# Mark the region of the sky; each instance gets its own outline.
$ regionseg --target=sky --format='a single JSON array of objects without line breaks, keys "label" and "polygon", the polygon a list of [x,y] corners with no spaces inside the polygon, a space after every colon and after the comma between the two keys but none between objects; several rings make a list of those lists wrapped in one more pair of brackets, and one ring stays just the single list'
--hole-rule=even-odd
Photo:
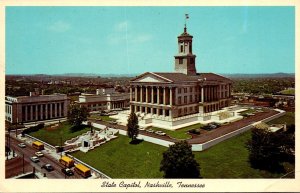
[{"label": "sky", "polygon": [[209,72],[225,74],[232,73],[276,73],[280,72],[295,73],[295,7],[40,7],[36,7],[6,7],[6,74],[53,74],[76,73],[111,74],[138,74],[146,72],[174,72],[174,55],[178,53],[177,38],[183,31],[185,20],[185,14],[188,13],[187,30],[193,37],[193,52],[196,56],[196,64],[197,72]]}]

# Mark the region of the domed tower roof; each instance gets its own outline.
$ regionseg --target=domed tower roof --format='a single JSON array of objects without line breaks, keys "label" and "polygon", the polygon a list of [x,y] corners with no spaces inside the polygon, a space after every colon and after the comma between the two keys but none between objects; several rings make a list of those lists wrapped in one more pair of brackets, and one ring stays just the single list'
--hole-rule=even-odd
[{"label": "domed tower roof", "polygon": [[179,37],[178,35],[178,39],[180,37],[194,37],[188,33],[187,30],[186,26],[185,24],[184,31]]},{"label": "domed tower roof", "polygon": [[178,39],[179,41],[190,40],[190,42],[193,38],[193,36],[188,33],[187,30],[186,26],[185,24],[184,31],[181,35],[178,36]]}]

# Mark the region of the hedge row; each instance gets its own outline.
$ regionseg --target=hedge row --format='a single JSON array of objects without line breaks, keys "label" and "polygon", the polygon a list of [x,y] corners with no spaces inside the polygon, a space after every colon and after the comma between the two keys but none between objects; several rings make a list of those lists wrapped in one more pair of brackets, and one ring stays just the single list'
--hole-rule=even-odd
[{"label": "hedge row", "polygon": [[22,135],[29,134],[29,133],[38,131],[38,130],[43,128],[44,127],[44,123],[41,123],[35,126],[29,127],[29,128],[22,131]]}]

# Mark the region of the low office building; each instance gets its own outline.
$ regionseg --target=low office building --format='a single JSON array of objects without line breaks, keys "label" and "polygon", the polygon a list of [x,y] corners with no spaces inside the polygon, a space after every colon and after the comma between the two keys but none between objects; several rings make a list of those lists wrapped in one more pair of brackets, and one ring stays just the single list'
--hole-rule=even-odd
[{"label": "low office building", "polygon": [[97,89],[96,94],[92,94],[82,93],[79,97],[79,101],[76,102],[82,106],[86,106],[89,111],[97,111],[112,110],[117,109],[128,108],[129,106],[129,93],[120,93],[115,91],[114,88],[104,88],[100,89]]},{"label": "low office building", "polygon": [[68,95],[63,94],[41,95],[35,92],[31,92],[29,96],[18,96],[20,97],[5,96],[5,120],[12,123],[24,123],[31,122],[48,120],[55,119],[64,118],[67,116],[68,108],[70,101],[67,96]]}]

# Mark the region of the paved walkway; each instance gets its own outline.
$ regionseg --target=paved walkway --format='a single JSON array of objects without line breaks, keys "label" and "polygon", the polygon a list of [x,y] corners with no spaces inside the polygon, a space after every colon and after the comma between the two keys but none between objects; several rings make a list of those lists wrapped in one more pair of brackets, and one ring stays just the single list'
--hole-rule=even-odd
[{"label": "paved walkway", "polygon": [[188,140],[188,143],[193,144],[199,144],[204,143],[211,140],[229,133],[242,128],[246,126],[262,120],[271,116],[279,113],[279,112],[272,110],[268,112],[266,112],[256,113],[255,115],[229,124],[228,125],[224,125],[214,130],[208,131],[205,135],[201,135],[198,137],[193,138]]},{"label": "paved walkway", "polygon": [[[255,115],[236,121],[227,125],[224,125],[216,129],[209,131],[205,131],[207,130],[200,129],[200,135],[192,135],[192,138],[187,140],[189,144],[201,144],[234,131],[242,128],[246,126],[262,120],[271,116],[279,113],[278,111],[270,110],[266,112],[264,112],[256,113]],[[153,137],[171,142],[175,142],[180,140],[171,138],[168,136],[160,136],[156,134],[147,132],[145,131],[139,131],[140,134],[148,136]],[[111,124],[104,121],[92,121],[94,122],[118,129],[127,130],[127,126],[117,125]]]}]

